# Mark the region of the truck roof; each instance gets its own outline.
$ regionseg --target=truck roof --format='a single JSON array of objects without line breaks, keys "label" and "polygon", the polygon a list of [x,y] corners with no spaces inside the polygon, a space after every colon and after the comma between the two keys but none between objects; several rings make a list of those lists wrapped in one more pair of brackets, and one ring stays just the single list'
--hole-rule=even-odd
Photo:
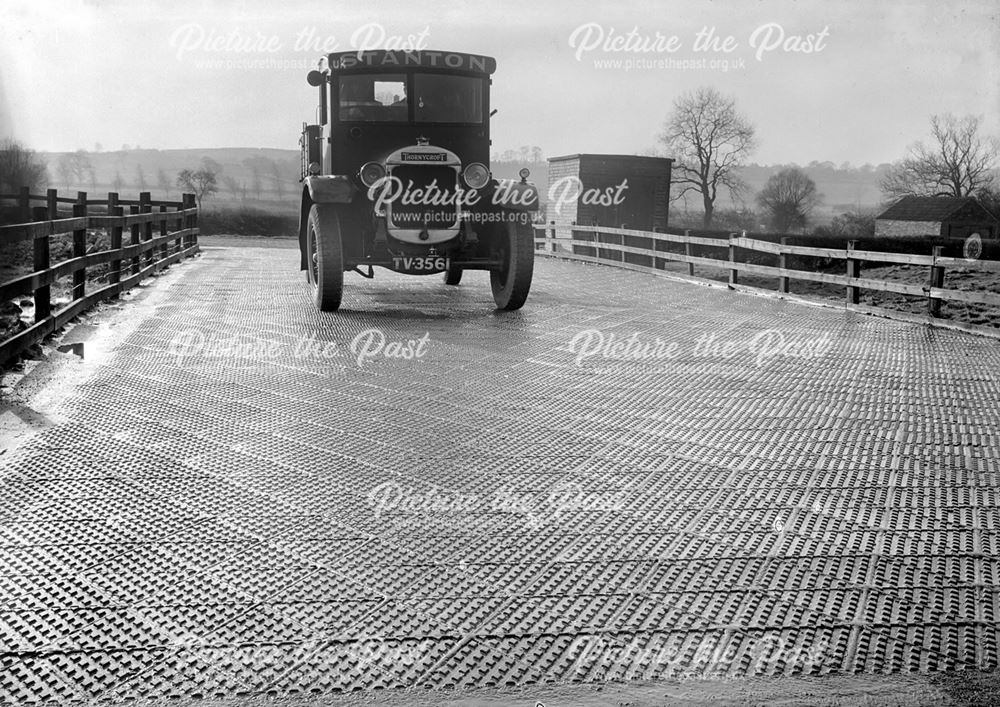
[{"label": "truck roof", "polygon": [[332,73],[361,71],[397,71],[401,69],[416,68],[471,73],[489,75],[495,72],[496,62],[493,57],[458,52],[427,50],[412,51],[394,50],[355,51],[330,53],[326,58],[328,67]]}]

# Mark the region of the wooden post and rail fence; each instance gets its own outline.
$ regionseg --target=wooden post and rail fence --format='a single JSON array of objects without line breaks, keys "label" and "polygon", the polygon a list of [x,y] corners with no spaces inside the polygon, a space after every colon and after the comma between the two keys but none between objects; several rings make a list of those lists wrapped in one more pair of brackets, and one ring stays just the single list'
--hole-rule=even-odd
[{"label": "wooden post and rail fence", "polygon": [[[137,199],[121,199],[117,193],[109,193],[106,199],[89,200],[86,192],[78,192],[75,197],[60,197],[56,189],[49,189],[45,195],[33,195],[24,187],[17,195],[0,195],[0,202],[14,202],[20,223],[0,227],[0,247],[10,252],[10,246],[27,241],[33,244],[32,272],[0,283],[0,303],[26,296],[33,296],[35,322],[26,329],[0,341],[0,365],[37,343],[101,300],[115,297],[149,276],[171,264],[198,252],[198,211],[193,194],[184,194],[180,201],[152,199],[149,192],[142,192]],[[72,234],[72,257],[54,265],[50,259],[52,237]],[[64,277],[73,277],[69,300],[54,310],[51,292],[52,284]],[[110,242],[108,249],[87,253],[87,231],[102,229]],[[106,283],[87,279],[87,269],[107,264]]]},{"label": "wooden post and rail fence", "polygon": [[[788,294],[790,280],[803,280],[845,287],[845,303],[848,308],[864,311],[873,310],[886,315],[900,315],[893,310],[859,305],[861,289],[926,298],[929,320],[939,317],[942,301],[969,303],[1000,307],[1000,293],[944,288],[945,268],[961,268],[983,272],[1000,273],[1000,261],[959,257],[943,257],[941,246],[933,246],[930,255],[858,250],[855,241],[849,241],[846,248],[832,248],[790,245],[784,236],[778,243],[732,234],[726,239],[690,235],[689,231],[678,233],[655,232],[582,225],[562,226],[535,223],[537,252],[567,259],[613,265],[633,270],[663,272],[663,264],[668,261],[685,263],[687,276],[706,282],[717,281],[695,277],[695,265],[727,270],[730,287],[738,286],[740,273],[773,277],[778,279],[777,293]],[[863,262],[887,263],[929,267],[927,282],[922,285],[861,277],[861,266]],[[845,260],[845,274],[826,273],[787,267],[789,255]],[[736,256],[737,249],[766,253],[777,258],[777,266],[739,261]],[[692,255],[692,245],[717,249],[723,254],[718,258]],[[980,332],[996,332],[996,328],[960,323],[950,323],[959,328]],[[670,243],[674,249],[683,246],[684,253],[664,249]],[[641,245],[625,245],[627,239]]]}]

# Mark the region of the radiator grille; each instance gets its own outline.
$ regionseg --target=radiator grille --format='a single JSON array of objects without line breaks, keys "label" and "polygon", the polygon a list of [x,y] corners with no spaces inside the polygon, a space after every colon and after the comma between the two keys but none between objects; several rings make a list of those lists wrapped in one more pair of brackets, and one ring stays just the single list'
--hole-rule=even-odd
[{"label": "radiator grille", "polygon": [[456,226],[458,218],[456,205],[457,175],[453,168],[439,165],[403,165],[393,169],[392,175],[400,180],[402,187],[402,196],[389,204],[390,224],[397,228],[423,228],[425,224],[430,228],[447,228]]}]

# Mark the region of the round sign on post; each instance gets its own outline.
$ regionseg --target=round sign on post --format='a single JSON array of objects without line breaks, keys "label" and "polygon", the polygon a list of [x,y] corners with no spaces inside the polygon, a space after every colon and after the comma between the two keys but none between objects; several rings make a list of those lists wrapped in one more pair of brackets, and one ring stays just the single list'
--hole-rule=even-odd
[{"label": "round sign on post", "polygon": [[964,242],[963,251],[964,258],[968,260],[976,260],[982,255],[982,241],[979,233],[975,232],[968,236]]}]

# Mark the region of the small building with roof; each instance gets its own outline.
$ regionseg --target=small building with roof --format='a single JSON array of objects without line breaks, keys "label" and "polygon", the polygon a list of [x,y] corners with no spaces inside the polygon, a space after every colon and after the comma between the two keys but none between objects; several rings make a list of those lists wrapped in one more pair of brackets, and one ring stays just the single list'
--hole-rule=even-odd
[{"label": "small building with roof", "polygon": [[660,157],[610,154],[572,154],[548,159],[548,202],[546,206],[546,221],[564,227],[573,224],[594,225],[650,231],[663,229],[668,225],[672,159]]},{"label": "small building with roof", "polygon": [[981,238],[994,238],[998,236],[999,220],[973,197],[919,196],[904,196],[876,217],[875,237],[908,237],[923,236],[959,239],[978,233]]}]

